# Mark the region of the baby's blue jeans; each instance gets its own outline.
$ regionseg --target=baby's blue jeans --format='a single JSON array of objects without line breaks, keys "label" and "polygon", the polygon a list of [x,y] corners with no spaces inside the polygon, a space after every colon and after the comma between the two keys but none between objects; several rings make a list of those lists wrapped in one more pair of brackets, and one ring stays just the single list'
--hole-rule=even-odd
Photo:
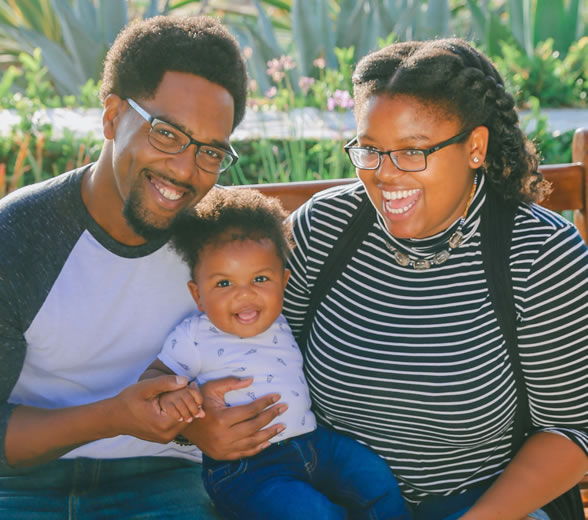
[{"label": "baby's blue jeans", "polygon": [[410,520],[412,516],[400,492],[395,478],[386,463],[372,451],[360,443],[326,428],[320,427],[315,431],[274,444],[256,456],[236,461],[216,461],[204,456],[203,473],[204,483],[218,510],[228,519],[330,520],[361,519]]}]

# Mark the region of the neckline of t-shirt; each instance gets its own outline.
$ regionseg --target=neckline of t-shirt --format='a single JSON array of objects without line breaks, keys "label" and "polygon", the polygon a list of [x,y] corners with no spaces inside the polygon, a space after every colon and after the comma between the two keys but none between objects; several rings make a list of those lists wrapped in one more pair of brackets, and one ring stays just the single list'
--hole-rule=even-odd
[{"label": "neckline of t-shirt", "polygon": [[93,162],[74,171],[71,180],[71,184],[75,194],[75,199],[78,206],[79,212],[83,219],[85,228],[90,234],[99,244],[112,253],[125,258],[136,258],[146,256],[158,250],[168,242],[169,237],[165,237],[161,239],[149,241],[143,244],[135,246],[129,246],[118,241],[106,232],[93,218],[83,201],[81,192],[83,175],[89,170]]}]

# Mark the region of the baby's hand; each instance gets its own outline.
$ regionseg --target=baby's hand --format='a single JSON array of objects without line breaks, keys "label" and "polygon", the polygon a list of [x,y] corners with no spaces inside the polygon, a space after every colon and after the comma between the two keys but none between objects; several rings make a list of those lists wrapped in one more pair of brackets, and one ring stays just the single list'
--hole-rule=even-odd
[{"label": "baby's hand", "polygon": [[185,420],[188,424],[195,418],[203,418],[205,413],[202,407],[202,397],[197,384],[193,382],[186,387],[182,389],[161,394],[159,398],[159,402],[162,413],[166,414],[181,422]]}]

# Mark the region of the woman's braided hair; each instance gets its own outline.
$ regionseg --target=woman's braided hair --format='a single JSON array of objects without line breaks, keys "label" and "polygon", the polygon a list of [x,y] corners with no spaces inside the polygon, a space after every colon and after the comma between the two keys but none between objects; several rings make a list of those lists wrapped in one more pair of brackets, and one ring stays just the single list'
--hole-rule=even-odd
[{"label": "woman's braided hair", "polygon": [[486,126],[490,132],[486,159],[483,167],[488,181],[506,200],[521,202],[533,202],[542,200],[550,191],[549,184],[537,170],[539,160],[533,144],[526,138],[519,126],[514,99],[504,88],[504,82],[496,69],[488,58],[461,39],[452,38],[436,40],[403,42],[390,45],[363,58],[356,67],[353,77],[356,117],[360,113],[368,99],[375,95],[408,95],[439,109],[441,113],[457,116],[465,129],[473,129],[478,126]]}]

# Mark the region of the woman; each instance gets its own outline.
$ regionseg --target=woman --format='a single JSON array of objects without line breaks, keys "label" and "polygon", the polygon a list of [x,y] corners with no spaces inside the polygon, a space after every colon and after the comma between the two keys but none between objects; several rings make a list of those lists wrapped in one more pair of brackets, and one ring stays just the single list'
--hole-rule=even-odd
[{"label": "woman", "polygon": [[[320,270],[338,242],[347,239],[349,223],[361,207],[375,207],[377,217],[368,224],[349,260],[320,303],[303,344],[307,376],[318,417],[332,427],[366,443],[388,461],[419,518],[501,519],[549,518],[542,507],[577,483],[588,470],[588,401],[585,396],[588,368],[585,361],[588,350],[588,250],[572,224],[533,203],[548,193],[549,187],[537,171],[538,158],[519,128],[513,99],[504,89],[501,77],[487,58],[459,39],[396,43],[361,59],[353,75],[357,137],[345,146],[361,183],[321,192],[293,215],[295,246],[284,311],[296,334],[300,335],[313,291],[326,273]],[[481,216],[491,190],[505,203],[517,203],[509,259],[516,314],[517,343],[533,426],[521,449],[513,456],[517,379],[490,295],[481,256]]]}]

